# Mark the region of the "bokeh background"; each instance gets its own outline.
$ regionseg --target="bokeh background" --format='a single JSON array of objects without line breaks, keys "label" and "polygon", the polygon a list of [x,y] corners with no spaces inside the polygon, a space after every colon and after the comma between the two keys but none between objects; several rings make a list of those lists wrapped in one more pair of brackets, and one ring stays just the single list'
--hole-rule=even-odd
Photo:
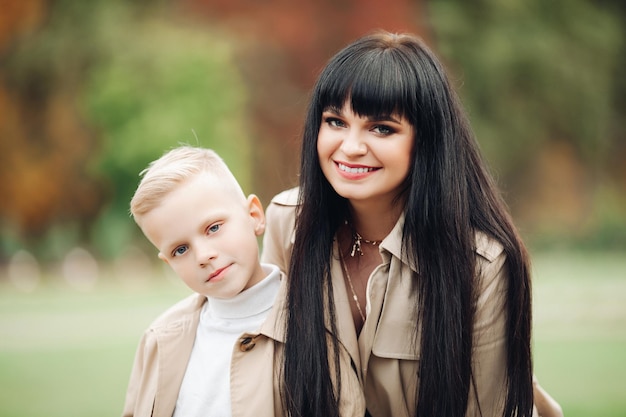
[{"label": "bokeh background", "polygon": [[0,416],[107,416],[120,414],[135,347],[144,328],[160,311],[190,292],[163,267],[129,216],[127,207],[142,169],[169,148],[184,143],[215,148],[230,165],[247,193],[256,193],[266,205],[274,194],[297,183],[299,136],[308,95],[318,72],[332,54],[355,38],[377,29],[420,34],[443,60],[464,103],[479,141],[534,258],[535,374],[562,405],[566,416],[626,416],[626,149],[626,3],[620,0],[430,0],[299,0],[54,0],[0,0]]}]

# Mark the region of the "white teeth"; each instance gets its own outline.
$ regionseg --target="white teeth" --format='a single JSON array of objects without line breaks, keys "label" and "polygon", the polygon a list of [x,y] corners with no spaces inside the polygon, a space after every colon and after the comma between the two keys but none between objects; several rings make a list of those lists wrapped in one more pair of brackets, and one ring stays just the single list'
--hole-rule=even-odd
[{"label": "white teeth", "polygon": [[340,163],[338,165],[340,170],[345,171],[343,172],[353,173],[353,174],[370,172],[374,170],[374,168],[367,168],[361,167],[355,168],[351,168],[347,166]]}]

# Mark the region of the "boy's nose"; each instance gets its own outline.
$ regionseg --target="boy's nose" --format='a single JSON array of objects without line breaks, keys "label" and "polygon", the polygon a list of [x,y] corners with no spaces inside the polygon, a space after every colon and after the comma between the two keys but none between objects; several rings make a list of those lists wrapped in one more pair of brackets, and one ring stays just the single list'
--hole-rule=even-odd
[{"label": "boy's nose", "polygon": [[210,243],[205,241],[197,245],[196,256],[199,264],[204,267],[218,256],[218,253],[214,245]]}]

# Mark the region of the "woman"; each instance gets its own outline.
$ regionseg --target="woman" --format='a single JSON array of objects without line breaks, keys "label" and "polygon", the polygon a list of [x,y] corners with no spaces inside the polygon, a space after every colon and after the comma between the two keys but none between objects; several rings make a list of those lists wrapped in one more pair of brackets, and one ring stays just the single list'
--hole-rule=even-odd
[{"label": "woman", "polygon": [[268,208],[263,261],[277,264],[288,273],[288,296],[287,339],[283,367],[283,398],[290,416],[338,416],[339,358],[337,352],[347,349],[364,390],[368,412],[372,416],[531,416],[533,412],[533,379],[531,353],[531,294],[528,255],[482,159],[468,121],[439,61],[417,37],[384,32],[363,37],[336,54],[324,68],[313,90],[304,128],[299,189],[279,194]]}]

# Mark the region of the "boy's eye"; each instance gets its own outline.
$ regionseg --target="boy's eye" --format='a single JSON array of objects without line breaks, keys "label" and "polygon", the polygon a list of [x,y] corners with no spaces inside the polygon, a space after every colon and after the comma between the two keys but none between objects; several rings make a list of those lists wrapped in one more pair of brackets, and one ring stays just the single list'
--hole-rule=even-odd
[{"label": "boy's eye", "polygon": [[211,225],[207,230],[208,233],[215,233],[219,231],[221,227],[221,224],[213,224],[215,225]]},{"label": "boy's eye", "polygon": [[185,245],[182,245],[178,247],[172,252],[172,256],[174,256],[174,257],[183,255],[187,250],[189,248]]}]

